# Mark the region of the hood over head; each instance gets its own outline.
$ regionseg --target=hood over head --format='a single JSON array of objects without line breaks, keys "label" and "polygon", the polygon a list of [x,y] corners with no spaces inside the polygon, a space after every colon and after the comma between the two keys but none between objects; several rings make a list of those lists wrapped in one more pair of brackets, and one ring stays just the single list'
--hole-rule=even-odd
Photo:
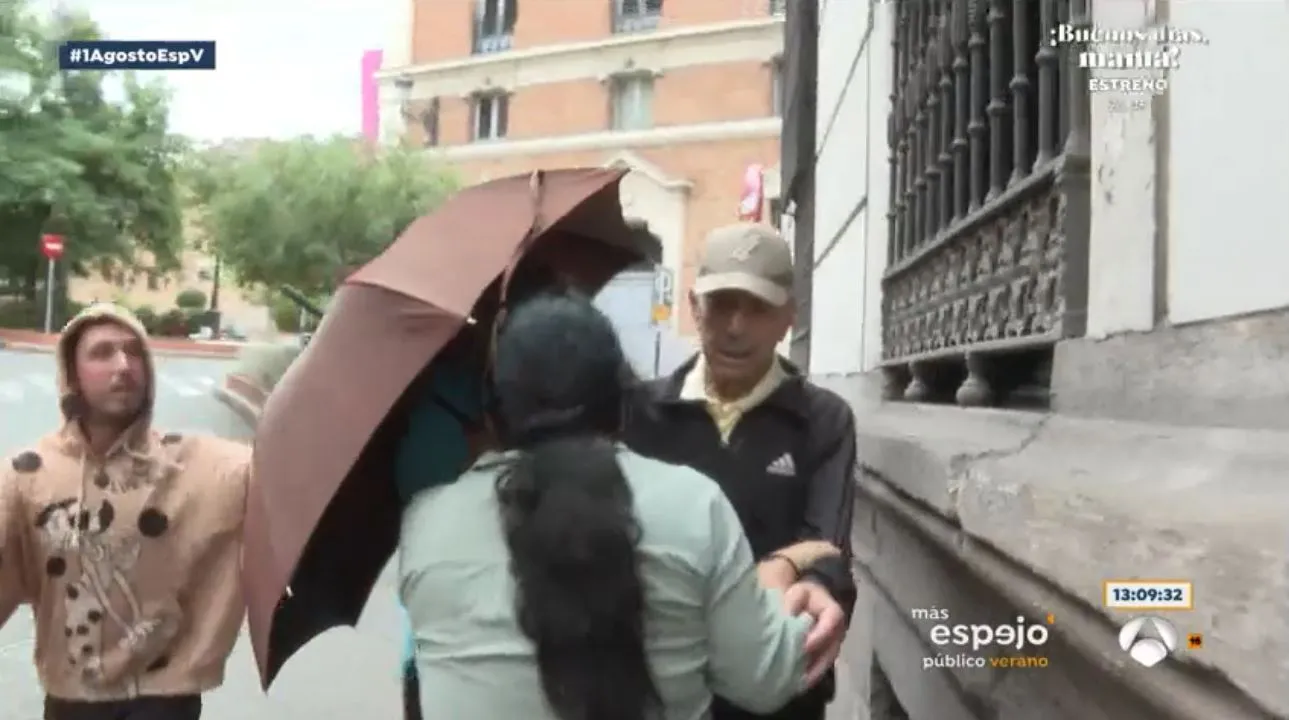
[{"label": "hood over head", "polygon": [[95,303],[82,310],[65,325],[58,340],[56,353],[57,377],[61,412],[68,423],[75,421],[85,408],[84,401],[78,393],[73,380],[75,372],[75,349],[82,335],[87,328],[103,323],[112,323],[124,328],[136,335],[143,343],[146,383],[144,404],[140,417],[132,429],[132,433],[145,432],[149,429],[155,399],[156,383],[153,355],[149,346],[147,331],[134,314],[124,307],[109,303]]}]

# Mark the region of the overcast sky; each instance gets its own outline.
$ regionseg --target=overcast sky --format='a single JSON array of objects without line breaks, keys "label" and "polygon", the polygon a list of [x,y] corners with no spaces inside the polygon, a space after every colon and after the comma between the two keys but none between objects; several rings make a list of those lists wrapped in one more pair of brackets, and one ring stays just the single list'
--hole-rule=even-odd
[{"label": "overcast sky", "polygon": [[[217,70],[163,73],[174,91],[172,122],[174,131],[202,140],[248,137],[286,137],[302,134],[358,133],[361,128],[360,103],[360,63],[363,50],[380,48],[388,38],[392,21],[389,0],[61,0],[65,6],[85,9],[112,39],[170,40],[215,40],[217,44]],[[45,7],[53,7],[58,0],[34,0]]]}]

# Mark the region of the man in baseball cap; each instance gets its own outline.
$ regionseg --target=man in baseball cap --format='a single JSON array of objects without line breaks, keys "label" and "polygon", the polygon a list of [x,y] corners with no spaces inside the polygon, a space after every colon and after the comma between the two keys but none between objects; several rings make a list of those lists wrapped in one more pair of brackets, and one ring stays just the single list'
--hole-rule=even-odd
[{"label": "man in baseball cap", "polygon": [[[626,443],[638,453],[700,470],[720,484],[741,519],[762,578],[774,575],[777,585],[788,587],[784,600],[791,611],[809,613],[816,621],[807,640],[809,688],[782,709],[767,715],[752,714],[717,696],[712,706],[712,720],[822,720],[836,687],[831,667],[838,654],[855,600],[855,587],[849,568],[856,460],[855,421],[850,407],[837,394],[813,384],[776,351],[794,322],[792,251],[777,231],[766,225],[742,223],[717,228],[708,235],[690,297],[702,351],[670,376],[648,382],[627,422]],[[840,555],[801,568],[785,560],[782,551],[804,540],[824,540],[838,547]]]},{"label": "man in baseball cap", "polygon": [[793,280],[793,261],[791,251],[786,241],[771,227],[759,224],[741,223],[719,228],[709,234],[704,250],[703,259],[694,288],[696,294],[702,295],[723,290],[741,290],[752,294],[776,307],[786,306],[790,299]]},{"label": "man in baseball cap", "polygon": [[777,231],[767,225],[740,223],[715,229],[708,236],[690,298],[696,324],[700,333],[708,386],[725,398],[744,397],[776,368],[777,346],[793,325],[795,307],[792,301],[793,261],[790,247]]}]

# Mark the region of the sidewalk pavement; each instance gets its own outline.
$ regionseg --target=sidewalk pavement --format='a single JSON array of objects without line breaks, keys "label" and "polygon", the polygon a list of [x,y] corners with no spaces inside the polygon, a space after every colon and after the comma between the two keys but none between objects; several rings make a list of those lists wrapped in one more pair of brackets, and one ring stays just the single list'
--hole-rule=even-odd
[{"label": "sidewalk pavement", "polygon": [[[243,342],[201,341],[184,338],[150,337],[149,342],[154,354],[163,356],[209,358],[232,358],[237,356],[244,346]],[[48,353],[53,352],[60,334],[12,328],[0,328],[0,349],[8,351]]]}]

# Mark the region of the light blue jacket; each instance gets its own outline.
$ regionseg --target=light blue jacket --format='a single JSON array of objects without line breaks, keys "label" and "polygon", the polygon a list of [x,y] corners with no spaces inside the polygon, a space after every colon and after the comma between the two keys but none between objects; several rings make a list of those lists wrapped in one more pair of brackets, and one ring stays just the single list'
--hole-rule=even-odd
[{"label": "light blue jacket", "polygon": [[[631,487],[636,515],[642,529],[640,572],[647,588],[647,656],[665,709],[658,720],[708,720],[714,693],[752,712],[766,714],[777,710],[803,689],[805,636],[810,624],[809,616],[791,617],[782,608],[782,594],[760,587],[750,547],[734,509],[716,483],[691,468],[659,462],[622,449],[618,460]],[[545,701],[532,644],[517,625],[509,554],[496,505],[495,480],[502,466],[496,453],[487,453],[459,479],[421,492],[404,511],[400,540],[400,595],[411,616],[417,641],[415,656],[421,696],[432,698],[439,717],[478,720],[556,720]]]}]

